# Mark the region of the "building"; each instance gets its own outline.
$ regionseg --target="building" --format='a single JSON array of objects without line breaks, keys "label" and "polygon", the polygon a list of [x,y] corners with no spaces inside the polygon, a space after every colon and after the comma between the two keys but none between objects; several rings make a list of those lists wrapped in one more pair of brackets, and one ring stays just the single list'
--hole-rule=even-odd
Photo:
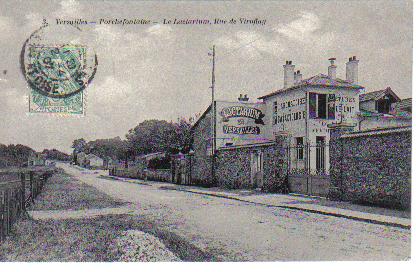
[{"label": "building", "polygon": [[98,156],[94,154],[90,153],[91,154],[86,155],[86,161],[85,163],[87,167],[95,169],[102,168],[104,168],[104,160]]},{"label": "building", "polygon": [[[188,158],[185,157],[181,159],[188,161],[192,166],[192,183],[210,186],[217,185],[223,185],[222,179],[226,182],[226,176],[219,174],[219,172],[215,173],[215,168],[229,164],[218,158],[218,150],[232,149],[237,147],[258,145],[265,144],[270,144],[271,140],[265,137],[266,133],[266,124],[264,118],[265,103],[261,102],[250,103],[248,97],[240,95],[238,101],[214,101],[214,107],[209,106],[192,128],[194,154]],[[183,166],[182,169],[189,169],[191,168]]]},{"label": "building", "polygon": [[165,157],[167,153],[163,152],[155,152],[153,153],[146,154],[144,155],[136,156],[134,161],[136,165],[144,165],[146,168],[148,165],[149,161],[150,161],[154,159],[161,159]]},{"label": "building", "polygon": [[329,167],[329,149],[330,129],[328,125],[339,123],[347,124],[352,130],[357,130],[359,106],[359,95],[364,88],[358,84],[358,65],[359,61],[354,55],[346,64],[346,80],[337,77],[335,58],[331,58],[327,74],[318,74],[303,80],[300,71],[295,72],[295,66],[288,60],[284,66],[284,88],[272,92],[259,98],[263,100],[266,105],[266,122],[270,125],[266,137],[272,140],[275,135],[282,134],[288,135],[289,140],[290,172],[294,173],[306,170],[310,173],[328,175]]},{"label": "building", "polygon": [[45,164],[46,158],[45,160],[45,155],[39,152],[33,152],[35,153],[31,153],[28,158],[28,166],[44,166]]},{"label": "building", "polygon": [[296,193],[327,196],[331,188],[330,171],[330,139],[341,130],[351,133],[376,127],[398,127],[407,125],[411,122],[410,115],[404,113],[404,109],[411,111],[411,102],[402,103],[399,97],[389,88],[376,92],[366,93],[364,87],[358,84],[358,60],[354,55],[346,63],[346,71],[345,80],[337,77],[336,58],[329,58],[328,74],[319,74],[303,79],[300,71],[295,71],[295,65],[289,60],[283,66],[283,88],[273,90],[257,99],[260,101],[250,102],[248,97],[240,95],[238,101],[214,101],[213,105],[209,106],[192,128],[194,154],[185,154],[181,162],[193,167],[184,166],[190,177],[188,184],[199,184],[207,186],[219,186],[231,188],[257,188],[268,191],[284,192],[288,190]]},{"label": "building", "polygon": [[405,112],[403,113],[407,113],[411,114],[412,112],[412,99],[410,98],[405,98],[407,99],[402,99],[402,100],[392,104],[392,111],[395,113],[399,114]]},{"label": "building", "polygon": [[382,90],[361,94],[360,97],[360,111],[370,112],[377,113],[388,114],[392,112],[392,105],[402,100],[394,93],[390,87],[388,87],[384,90]]},{"label": "building", "polygon": [[390,87],[385,88],[387,89],[361,94],[360,97],[359,130],[362,131],[385,128],[404,127],[411,126],[411,100],[410,98],[402,100],[398,97]]},{"label": "building", "polygon": [[76,164],[82,167],[85,167],[86,166],[86,162],[87,158],[86,157],[86,153],[84,152],[79,152],[77,153],[76,154]]}]

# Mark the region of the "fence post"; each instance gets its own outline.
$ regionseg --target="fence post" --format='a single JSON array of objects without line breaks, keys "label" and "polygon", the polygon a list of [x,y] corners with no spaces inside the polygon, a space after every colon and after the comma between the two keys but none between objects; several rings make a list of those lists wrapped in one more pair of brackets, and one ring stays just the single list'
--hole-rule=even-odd
[{"label": "fence post", "polygon": [[34,202],[34,188],[33,184],[34,180],[34,175],[33,171],[30,171],[30,188],[31,200],[33,204]]},{"label": "fence post", "polygon": [[10,229],[10,194],[9,195],[10,189],[7,188],[5,191],[6,198],[5,202],[4,217],[4,227],[6,237],[9,233]]},{"label": "fence post", "polygon": [[25,173],[21,173],[21,210],[24,211],[25,211],[25,181],[26,177]]},{"label": "fence post", "polygon": [[0,209],[1,207],[0,214],[0,241],[2,241],[5,236],[4,229],[4,201],[5,203],[4,194],[4,190],[3,190],[1,191],[0,192]]}]

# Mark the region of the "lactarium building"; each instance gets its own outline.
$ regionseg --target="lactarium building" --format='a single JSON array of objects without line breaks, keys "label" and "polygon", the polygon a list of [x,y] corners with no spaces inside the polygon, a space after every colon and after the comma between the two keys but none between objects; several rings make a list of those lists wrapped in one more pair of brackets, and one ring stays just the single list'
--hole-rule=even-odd
[{"label": "lactarium building", "polygon": [[349,131],[358,131],[362,116],[360,112],[360,94],[364,92],[364,87],[360,86],[358,70],[359,60],[353,55],[346,63],[346,79],[337,78],[336,58],[329,59],[328,74],[319,74],[303,79],[300,70],[296,71],[292,61],[287,61],[283,66],[284,79],[283,88],[274,90],[258,98],[258,102],[249,102],[247,97],[240,95],[238,101],[217,101],[205,111],[192,128],[194,153],[188,157],[191,165],[190,177],[186,183],[211,185],[235,188],[260,188],[264,190],[277,191],[289,190],[293,192],[308,193],[318,195],[327,195],[330,186],[329,173],[330,166],[329,147],[332,127],[341,126]]}]

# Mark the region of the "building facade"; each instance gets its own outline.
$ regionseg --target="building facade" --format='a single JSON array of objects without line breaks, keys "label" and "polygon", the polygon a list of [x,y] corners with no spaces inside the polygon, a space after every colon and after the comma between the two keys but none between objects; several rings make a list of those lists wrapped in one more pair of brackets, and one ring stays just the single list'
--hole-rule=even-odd
[{"label": "building facade", "polygon": [[[400,99],[390,90],[372,95],[368,93],[367,97],[374,98],[376,102],[364,98],[365,88],[358,84],[358,68],[359,60],[353,55],[346,63],[346,72],[345,79],[337,78],[336,58],[329,59],[328,73],[315,75],[304,80],[300,71],[295,71],[295,65],[289,60],[283,66],[284,81],[283,88],[274,90],[258,98],[258,102],[249,102],[247,96],[240,95],[238,101],[215,101],[204,113],[192,128],[194,154],[188,157],[192,175],[190,184],[200,184],[210,186],[219,186],[231,188],[260,188],[264,190],[284,192],[288,190],[297,193],[327,196],[331,186],[330,175],[330,140],[334,127],[341,126],[350,133],[357,132],[371,125],[385,127],[388,114],[390,126],[397,127],[408,125],[410,118],[402,121],[403,113],[395,114],[391,111],[400,107]],[[383,115],[383,121],[370,119],[379,114]],[[365,115],[368,111],[372,114],[371,118]],[[410,103],[406,103],[401,108],[405,108]],[[379,101],[379,95],[383,100]],[[383,113],[388,109],[389,113]]]},{"label": "building facade", "polygon": [[86,166],[92,168],[96,169],[100,168],[104,168],[104,160],[96,155],[91,153],[91,154],[86,155]]},{"label": "building facade", "polygon": [[307,170],[313,173],[321,173],[328,174],[329,168],[329,150],[330,128],[327,126],[336,123],[345,123],[350,125],[353,130],[357,130],[359,107],[359,95],[363,87],[358,85],[356,81],[358,77],[358,60],[354,57],[347,62],[347,79],[343,80],[336,77],[336,70],[335,59],[330,59],[331,64],[328,68],[328,74],[319,74],[302,81],[301,71],[294,72],[295,67],[289,60],[284,66],[284,88],[258,98],[263,100],[266,106],[267,122],[270,128],[267,137],[272,140],[275,135],[284,134],[288,136],[290,149],[290,170],[297,171]]}]

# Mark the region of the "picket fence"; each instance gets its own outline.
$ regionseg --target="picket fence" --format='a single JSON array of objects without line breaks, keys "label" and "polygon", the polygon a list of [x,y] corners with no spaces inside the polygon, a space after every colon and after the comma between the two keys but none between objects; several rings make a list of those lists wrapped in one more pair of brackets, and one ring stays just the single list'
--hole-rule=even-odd
[{"label": "picket fence", "polygon": [[32,203],[34,203],[34,199],[39,195],[45,182],[52,175],[51,171],[40,171],[42,172],[28,171],[24,172],[18,171],[12,172],[1,172],[0,175],[0,242],[4,240],[10,233],[12,226],[20,216],[26,212],[26,208]]}]

